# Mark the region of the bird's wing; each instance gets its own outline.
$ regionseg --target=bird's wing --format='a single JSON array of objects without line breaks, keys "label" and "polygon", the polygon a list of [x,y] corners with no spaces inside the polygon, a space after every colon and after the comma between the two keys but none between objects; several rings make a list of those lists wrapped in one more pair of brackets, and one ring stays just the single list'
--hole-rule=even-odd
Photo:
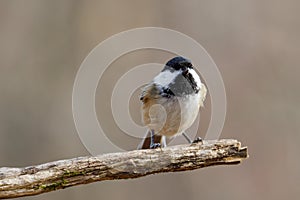
[{"label": "bird's wing", "polygon": [[150,99],[154,99],[158,98],[159,93],[160,95],[160,89],[155,85],[157,84],[151,83],[147,85],[143,88],[142,87],[142,91],[140,95],[140,100],[144,103],[145,103]]}]

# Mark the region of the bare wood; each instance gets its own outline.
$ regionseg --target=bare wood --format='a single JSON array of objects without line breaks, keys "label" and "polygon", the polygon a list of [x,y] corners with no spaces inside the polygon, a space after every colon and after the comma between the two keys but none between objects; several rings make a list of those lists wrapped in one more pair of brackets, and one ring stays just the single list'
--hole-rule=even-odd
[{"label": "bare wood", "polygon": [[181,145],[158,149],[137,150],[133,151],[100,155],[95,157],[82,157],[51,162],[39,165],[22,168],[10,168],[6,167],[0,168],[0,198],[2,199],[26,196],[35,195],[69,187],[76,185],[85,184],[97,181],[136,178],[157,173],[181,171],[191,170],[211,166],[222,165],[239,164],[243,159],[248,158],[247,147],[241,147],[240,142],[230,139],[222,140],[205,140],[203,144]]}]

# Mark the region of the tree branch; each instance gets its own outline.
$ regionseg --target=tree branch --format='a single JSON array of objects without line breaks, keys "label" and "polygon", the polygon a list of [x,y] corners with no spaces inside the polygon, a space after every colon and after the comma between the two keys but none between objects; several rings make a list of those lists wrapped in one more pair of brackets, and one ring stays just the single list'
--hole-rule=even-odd
[{"label": "tree branch", "polygon": [[82,157],[51,162],[39,165],[22,168],[10,168],[6,167],[0,168],[0,198],[12,198],[24,196],[35,195],[69,187],[76,185],[85,184],[97,181],[136,178],[157,173],[181,171],[191,170],[210,166],[221,165],[238,164],[244,159],[248,157],[247,151],[247,147],[242,147],[239,141],[229,139],[219,140],[220,141],[206,140],[201,144],[181,145],[164,148],[142,150],[138,150],[126,152],[105,154],[94,157]]}]

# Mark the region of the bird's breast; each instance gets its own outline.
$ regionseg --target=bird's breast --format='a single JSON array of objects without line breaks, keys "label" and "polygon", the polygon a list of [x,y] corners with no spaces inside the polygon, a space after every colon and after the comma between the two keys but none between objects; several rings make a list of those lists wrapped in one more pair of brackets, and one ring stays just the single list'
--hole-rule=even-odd
[{"label": "bird's breast", "polygon": [[196,94],[188,95],[184,97],[162,98],[154,99],[150,99],[145,103],[143,104],[142,109],[142,113],[144,124],[157,133],[161,135],[169,136],[173,136],[177,134],[180,134],[192,125],[197,116],[199,110],[201,97],[200,99],[200,93]]}]

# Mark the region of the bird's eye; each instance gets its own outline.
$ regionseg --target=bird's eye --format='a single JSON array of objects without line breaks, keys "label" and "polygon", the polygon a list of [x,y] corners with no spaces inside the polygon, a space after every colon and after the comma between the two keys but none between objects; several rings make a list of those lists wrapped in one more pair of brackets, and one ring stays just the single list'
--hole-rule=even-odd
[{"label": "bird's eye", "polygon": [[187,68],[183,70],[182,75],[185,76],[189,74],[187,73],[189,73]]},{"label": "bird's eye", "polygon": [[193,66],[192,65],[190,62],[182,61],[184,62],[180,62],[179,64],[181,67],[185,67],[189,68]]}]

